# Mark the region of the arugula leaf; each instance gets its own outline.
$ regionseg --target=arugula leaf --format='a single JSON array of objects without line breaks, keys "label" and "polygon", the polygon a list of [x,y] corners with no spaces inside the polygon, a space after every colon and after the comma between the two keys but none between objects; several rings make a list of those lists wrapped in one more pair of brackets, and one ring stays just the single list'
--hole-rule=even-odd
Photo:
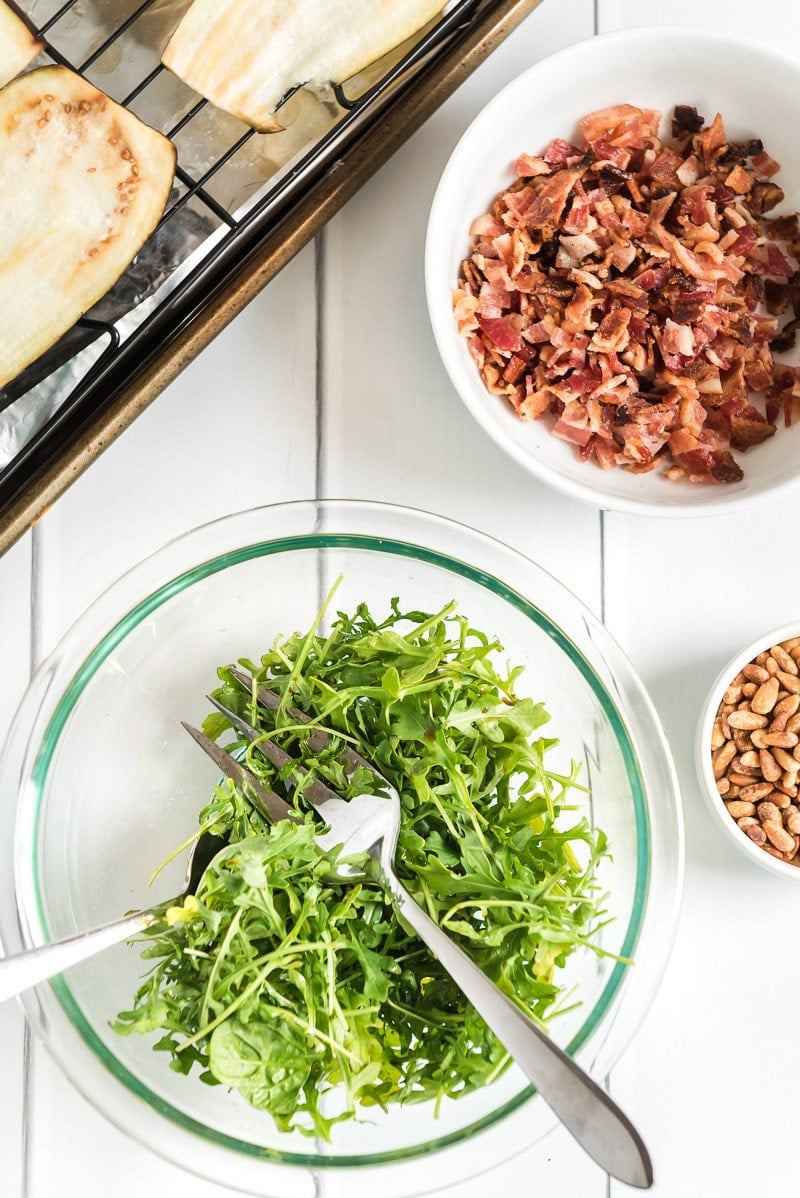
[{"label": "arugula leaf", "polygon": [[[426,948],[397,919],[377,880],[347,885],[336,879],[332,857],[315,844],[315,816],[302,791],[319,778],[348,798],[371,784],[372,774],[359,770],[348,779],[339,754],[346,743],[370,759],[398,790],[403,808],[396,869],[409,890],[510,998],[541,1022],[566,1003],[557,974],[575,949],[589,944],[606,919],[593,877],[608,844],[603,833],[575,815],[570,792],[581,788],[577,763],[565,775],[548,769],[546,757],[557,741],[540,734],[549,717],[543,704],[515,694],[522,667],[499,666],[502,647],[448,605],[437,613],[404,612],[395,598],[386,617],[378,622],[363,603],[352,613],[338,612],[325,636],[320,630],[324,608],[309,632],[278,638],[258,663],[243,662],[256,679],[281,695],[278,712],[263,710],[223,666],[217,693],[223,702],[307,763],[307,777],[290,798],[302,820],[269,826],[231,782],[220,784],[200,814],[200,824],[231,841],[208,867],[193,902],[150,927],[141,939],[150,969],[131,1007],[112,1024],[120,1034],[162,1034],[153,1047],[170,1055],[173,1069],[237,1089],[251,1104],[270,1113],[278,1126],[328,1138],[336,1122],[374,1106],[455,1098],[493,1081],[509,1063],[508,1054]],[[269,788],[286,791],[285,775],[240,739],[224,717],[212,713],[203,724],[208,735],[225,738]],[[330,747],[317,755],[307,752],[308,735],[318,725],[334,733]],[[308,725],[291,716],[295,705],[314,717]]]}]

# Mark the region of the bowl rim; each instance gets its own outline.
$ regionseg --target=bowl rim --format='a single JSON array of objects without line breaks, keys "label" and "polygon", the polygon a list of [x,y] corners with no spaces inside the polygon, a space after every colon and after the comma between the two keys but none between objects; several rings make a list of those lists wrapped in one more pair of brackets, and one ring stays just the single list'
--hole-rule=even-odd
[{"label": "bowl rim", "polygon": [[752,492],[748,489],[695,503],[689,498],[662,504],[653,499],[603,493],[584,479],[561,473],[511,437],[494,414],[502,399],[485,392],[486,398],[497,402],[481,403],[465,384],[467,375],[452,359],[462,338],[456,332],[450,309],[441,303],[438,241],[440,224],[446,221],[446,197],[450,176],[477,136],[511,94],[544,70],[588,52],[601,54],[610,45],[642,42],[670,36],[704,41],[720,50],[729,47],[761,55],[768,61],[780,63],[800,79],[800,64],[790,56],[762,42],[742,34],[702,26],[645,24],[586,37],[546,56],[513,78],[482,107],[462,132],[443,167],[429,210],[425,239],[424,272],[428,317],[439,356],[456,395],[480,426],[503,451],[542,482],[573,498],[603,510],[616,511],[631,515],[678,519],[702,518],[729,514],[790,493],[800,485],[800,473]]},{"label": "bowl rim", "polygon": [[749,839],[727,812],[722,798],[717,791],[711,762],[710,744],[712,727],[723,695],[738,672],[761,652],[792,637],[800,636],[800,620],[783,625],[761,634],[731,657],[718,674],[710,688],[703,706],[695,738],[695,765],[701,791],[714,820],[729,840],[752,862],[779,878],[800,880],[800,868],[771,856]]},{"label": "bowl rim", "polygon": [[[670,850],[676,861],[675,875],[667,884],[662,877],[661,888],[667,892],[668,906],[657,913],[660,922],[666,922],[666,933],[661,934],[661,945],[647,990],[647,1006],[637,1013],[623,1045],[614,1049],[613,1061],[625,1049],[649,1006],[655,989],[666,967],[675,933],[683,876],[683,821],[680,794],[670,752],[658,717],[640,680],[621,649],[597,618],[565,585],[519,550],[483,533],[445,517],[389,503],[326,499],[275,504],[223,516],[183,533],[140,561],[102,592],[64,635],[41,666],[22,701],[0,761],[0,790],[2,786],[4,761],[15,734],[23,736],[25,755],[37,757],[44,739],[40,732],[50,730],[54,722],[52,706],[42,729],[38,727],[39,712],[34,711],[34,725],[26,717],[26,706],[35,701],[36,682],[44,679],[51,686],[53,665],[65,643],[79,635],[97,609],[101,611],[107,636],[113,636],[121,622],[118,618],[109,623],[108,616],[116,610],[111,603],[128,583],[138,580],[167,554],[170,572],[159,574],[159,590],[169,589],[174,573],[170,551],[183,551],[189,541],[194,546],[193,562],[204,563],[206,558],[196,556],[197,549],[204,546],[203,537],[213,530],[227,526],[238,532],[237,522],[255,518],[268,520],[277,513],[303,513],[317,522],[326,512],[347,513],[348,517],[362,520],[371,514],[375,523],[398,518],[406,522],[406,547],[415,552],[432,542],[440,544],[443,537],[460,537],[458,556],[447,548],[437,555],[462,566],[468,565],[462,559],[465,542],[471,551],[467,576],[474,574],[482,585],[494,580],[510,594],[500,595],[507,600],[512,593],[534,609],[537,605],[509,583],[476,564],[482,550],[500,554],[508,568],[524,572],[528,583],[552,588],[571,605],[570,615],[593,648],[599,647],[601,667],[613,683],[611,690],[582,652],[578,650],[584,663],[606,694],[628,739],[643,792],[643,815],[648,828],[652,817],[654,773],[651,760],[643,773],[642,756],[650,756],[651,746],[642,741],[643,723],[656,746],[655,753],[666,776],[657,794],[667,807],[673,844]],[[447,1138],[441,1137],[404,1151],[364,1154],[333,1159],[308,1154],[276,1153],[271,1158],[278,1165],[301,1165],[319,1170],[355,1165],[374,1166],[388,1163],[395,1166],[405,1161],[419,1160],[433,1150],[463,1143],[471,1134],[490,1126],[502,1125],[507,1117],[533,1097],[533,1087],[527,1087],[498,1110],[477,1120]],[[97,651],[98,640],[83,640],[70,663],[70,679],[73,684],[81,668]],[[45,1036],[45,1045],[73,1083],[97,1106],[97,1098],[66,1063]],[[634,939],[638,941],[644,928],[655,922],[648,878],[643,914],[639,919]],[[38,1027],[40,1008],[35,990],[23,1004],[34,1026]],[[619,977],[615,998],[623,1003],[630,987],[629,970]],[[358,537],[365,547],[384,548],[385,538],[380,533]],[[607,1014],[612,1014],[605,1033],[614,1028],[616,1012],[609,997],[608,1008],[596,1022],[601,1028]],[[537,608],[562,637],[566,635],[544,608]],[[135,608],[146,602],[152,591],[151,585],[143,593],[137,590],[140,602],[132,604]],[[66,984],[60,981],[54,987],[62,1008]],[[126,1124],[124,1129],[150,1147],[154,1146]],[[631,687],[636,699],[635,711],[631,711],[631,696],[625,692],[625,684]],[[204,1128],[192,1129],[208,1144],[211,1139]],[[234,556],[241,545],[251,545],[252,540],[237,540],[232,548]],[[310,530],[295,538],[307,545],[312,534]],[[275,535],[264,533],[258,541],[273,544]],[[264,1160],[270,1159],[269,1151],[259,1147],[258,1154]],[[66,688],[61,686],[55,705],[62,703]],[[597,1051],[602,1055],[604,1035],[601,1031]],[[652,868],[652,848],[648,846],[648,868]],[[591,1039],[598,1027],[588,1028],[587,1039]],[[247,1141],[245,1146],[251,1156],[255,1147]],[[105,1113],[122,1127],[119,1120],[106,1109]],[[67,1011],[72,1032],[78,1031]],[[155,1105],[151,1107],[159,1115],[165,1113]],[[619,680],[620,670],[623,681],[622,691]],[[614,671],[609,663],[609,657],[613,659]],[[601,994],[607,993],[608,981]],[[80,663],[76,672],[75,659]]]}]

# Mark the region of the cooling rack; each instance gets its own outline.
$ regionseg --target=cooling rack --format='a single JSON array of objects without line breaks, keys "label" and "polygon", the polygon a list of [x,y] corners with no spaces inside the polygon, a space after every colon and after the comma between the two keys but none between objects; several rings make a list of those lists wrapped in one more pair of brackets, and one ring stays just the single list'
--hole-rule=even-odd
[{"label": "cooling rack", "polygon": [[348,83],[319,89],[295,88],[283,98],[277,117],[285,127],[279,134],[259,134],[205,102],[162,66],[159,55],[189,0],[26,0],[16,4],[40,32],[47,48],[34,66],[51,61],[71,68],[170,138],[179,150],[173,191],[158,228],[119,283],[52,349],[0,393],[0,420],[20,438],[0,461],[0,553],[6,549],[162,389],[286,263],[540,0],[452,0],[427,29]]}]

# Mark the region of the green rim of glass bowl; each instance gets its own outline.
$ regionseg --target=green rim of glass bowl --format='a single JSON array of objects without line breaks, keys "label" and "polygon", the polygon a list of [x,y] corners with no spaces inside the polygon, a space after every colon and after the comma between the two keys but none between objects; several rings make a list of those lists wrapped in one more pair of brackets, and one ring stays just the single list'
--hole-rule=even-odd
[{"label": "green rim of glass bowl", "polygon": [[[48,771],[60,736],[73,709],[98,668],[135,626],[174,596],[215,573],[253,559],[298,549],[357,548],[419,559],[469,579],[501,597],[537,624],[561,647],[592,688],[615,733],[632,789],[636,824],[637,864],[633,909],[619,956],[630,959],[636,946],[644,914],[649,875],[649,822],[642,780],[631,739],[611,697],[586,658],[574,644],[540,609],[495,577],[437,551],[410,543],[362,535],[321,533],[287,537],[249,545],[211,559],[174,578],[142,601],[111,629],[85,660],[63,695],[48,726],[32,772],[35,797],[32,844],[38,844],[41,807]],[[284,1164],[321,1169],[384,1164],[426,1155],[462,1141],[490,1127],[515,1110],[536,1093],[531,1085],[494,1111],[459,1130],[421,1145],[379,1153],[330,1157],[271,1149],[218,1133],[172,1106],[143,1085],[115,1056],[88,1023],[65,981],[59,977],[50,982],[63,1008],[83,1040],[115,1078],[155,1110],[188,1131],[238,1153]],[[623,979],[627,965],[617,961],[599,999],[566,1050],[572,1055],[584,1044],[604,1016]],[[44,915],[37,855],[33,853],[33,881],[36,909],[43,935],[49,939]]]}]

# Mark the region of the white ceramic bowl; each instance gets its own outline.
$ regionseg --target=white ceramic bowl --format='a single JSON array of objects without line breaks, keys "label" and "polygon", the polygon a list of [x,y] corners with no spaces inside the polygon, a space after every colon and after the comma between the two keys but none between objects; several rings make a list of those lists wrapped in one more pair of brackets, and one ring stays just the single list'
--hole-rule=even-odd
[{"label": "white ceramic bowl", "polygon": [[[473,220],[488,210],[495,195],[515,180],[510,164],[523,152],[539,153],[553,136],[575,140],[579,118],[590,112],[621,101],[660,109],[665,115],[663,134],[675,103],[694,105],[709,122],[719,110],[731,138],[759,136],[782,167],[777,179],[787,196],[778,213],[800,210],[800,154],[796,143],[800,122],[800,66],[775,52],[735,36],[693,28],[651,27],[604,35],[572,46],[536,64],[510,84],[486,106],[463,135],[446,166],[432,205],[426,247],[426,290],[434,336],[451,381],[472,415],[501,447],[537,477],[572,496],[606,508],[647,515],[674,516],[707,515],[731,511],[790,489],[800,481],[800,427],[780,429],[772,439],[740,456],[745,478],[739,483],[714,486],[668,481],[657,471],[637,476],[618,468],[608,471],[580,462],[573,446],[551,435],[545,421],[522,422],[503,399],[488,394],[453,320],[451,295],[470,242],[468,231]],[[785,360],[797,362],[796,351]]]},{"label": "white ceramic bowl", "polygon": [[751,841],[728,812],[717,790],[711,762],[711,736],[713,724],[725,691],[742,668],[759,654],[773,646],[800,635],[800,624],[796,623],[782,626],[762,635],[735,655],[719,673],[706,700],[698,726],[695,743],[695,763],[701,790],[712,816],[726,837],[751,861],[775,875],[800,882],[800,867],[782,861],[773,857]]}]

